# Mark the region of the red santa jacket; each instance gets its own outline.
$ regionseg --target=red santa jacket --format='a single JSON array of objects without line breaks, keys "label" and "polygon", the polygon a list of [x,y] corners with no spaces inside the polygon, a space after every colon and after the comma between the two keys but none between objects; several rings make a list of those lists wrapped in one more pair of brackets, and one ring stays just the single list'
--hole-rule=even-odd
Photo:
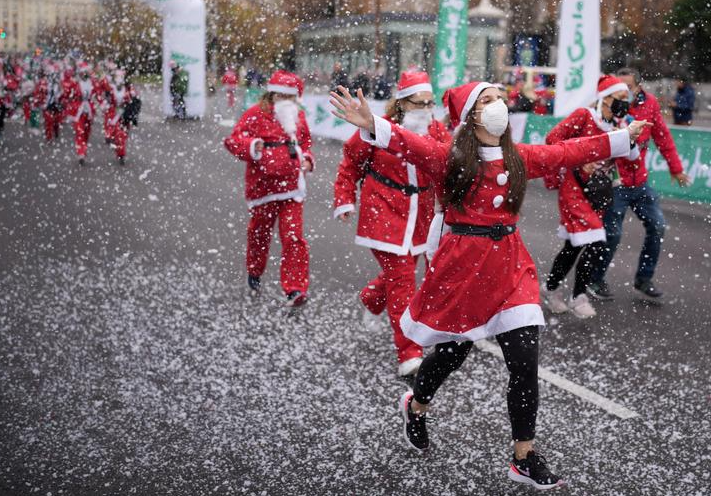
[{"label": "red santa jacket", "polygon": [[[415,255],[425,252],[428,230],[434,214],[435,191],[428,176],[401,158],[366,143],[361,138],[357,131],[344,145],[344,157],[339,167],[334,187],[334,217],[355,210],[357,185],[362,181],[358,224],[355,244],[404,256],[409,252]],[[410,185],[429,189],[409,196],[400,189],[391,187],[376,179],[368,170],[401,185]],[[449,143],[451,138],[444,125],[434,120],[429,128],[429,135],[437,141]]]},{"label": "red santa jacket", "polygon": [[[256,104],[245,112],[229,137],[224,140],[224,145],[231,154],[246,162],[245,181],[245,195],[249,208],[273,201],[291,199],[300,202],[305,198],[306,190],[300,157],[291,159],[287,143],[289,138],[271,110],[266,111],[262,109],[260,104]],[[296,135],[300,155],[314,163],[313,157],[310,151],[312,143],[310,133],[304,112],[300,112]],[[256,153],[255,146],[260,139],[266,144],[260,155]]]},{"label": "red santa jacket", "polygon": [[636,160],[629,160],[621,159],[617,161],[618,169],[623,187],[642,186],[647,180],[648,174],[645,163],[646,153],[651,137],[667,163],[671,174],[675,175],[684,171],[671,134],[663,119],[658,101],[653,95],[641,90],[630,108],[629,114],[637,120],[646,120],[654,125],[650,128],[645,128],[637,140],[641,154]]},{"label": "red santa jacket", "polygon": [[[558,230],[558,236],[563,239],[569,240],[573,246],[580,246],[599,241],[606,241],[606,236],[602,218],[602,212],[596,212],[585,196],[581,187],[572,169],[562,169],[555,178],[550,174],[544,178],[548,187],[553,183],[559,183],[559,194],[558,203],[560,218],[560,224]],[[594,108],[579,108],[558,124],[550,131],[546,138],[546,143],[550,145],[574,138],[600,135],[616,129],[615,123],[604,121]],[[633,160],[639,158],[639,147],[634,147],[630,152],[629,159]],[[613,165],[613,160],[600,163],[598,167],[609,167]],[[588,176],[583,170],[577,170],[583,181],[588,180]],[[619,121],[619,127],[625,127],[625,121]]]},{"label": "red santa jacket", "polygon": [[96,110],[96,104],[100,98],[100,88],[94,79],[90,78],[86,80],[64,79],[62,91],[63,106],[66,111],[66,115],[70,117],[75,121],[78,121],[82,115],[86,115],[90,120],[94,118]]},{"label": "red santa jacket", "polygon": [[119,89],[116,85],[108,84],[108,91],[104,91],[104,98],[107,105],[107,109],[106,112],[109,117],[109,123],[112,125],[116,125],[122,116],[125,108],[137,94],[132,85],[124,85],[122,89]]}]

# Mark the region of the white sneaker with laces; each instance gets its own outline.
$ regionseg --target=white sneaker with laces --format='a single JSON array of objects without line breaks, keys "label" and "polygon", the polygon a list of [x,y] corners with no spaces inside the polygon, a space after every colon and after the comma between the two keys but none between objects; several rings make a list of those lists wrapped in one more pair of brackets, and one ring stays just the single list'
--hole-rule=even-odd
[{"label": "white sneaker with laces", "polygon": [[416,375],[422,362],[422,357],[416,357],[407,360],[399,365],[398,370],[398,376],[405,376]]},{"label": "white sneaker with laces", "polygon": [[543,300],[550,311],[555,314],[566,313],[569,309],[563,294],[563,288],[559,286],[556,290],[548,291],[545,283],[541,286],[541,292],[543,296]]},{"label": "white sneaker with laces", "polygon": [[571,297],[569,304],[570,309],[576,317],[581,318],[581,319],[594,317],[597,315],[595,310],[589,300],[588,296],[584,292],[576,297]]}]

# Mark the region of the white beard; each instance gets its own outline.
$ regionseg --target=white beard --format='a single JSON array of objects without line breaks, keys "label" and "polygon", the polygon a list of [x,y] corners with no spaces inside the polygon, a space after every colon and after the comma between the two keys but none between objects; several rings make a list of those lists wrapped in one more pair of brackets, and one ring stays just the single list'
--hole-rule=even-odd
[{"label": "white beard", "polygon": [[433,120],[432,111],[425,109],[418,109],[406,112],[405,112],[402,123],[404,128],[420,135],[425,135],[428,133],[428,129]]},{"label": "white beard", "polygon": [[297,123],[299,112],[299,108],[296,103],[290,100],[279,100],[274,105],[274,111],[276,118],[284,130],[287,135],[291,136],[295,135],[297,128]]}]

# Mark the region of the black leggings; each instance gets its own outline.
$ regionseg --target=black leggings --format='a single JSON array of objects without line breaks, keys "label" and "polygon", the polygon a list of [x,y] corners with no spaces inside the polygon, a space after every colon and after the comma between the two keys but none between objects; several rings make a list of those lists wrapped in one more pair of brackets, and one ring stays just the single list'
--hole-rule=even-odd
[{"label": "black leggings", "polygon": [[[546,286],[549,291],[553,291],[558,288],[573,266],[576,265],[575,280],[573,292],[573,298],[585,292],[587,286],[591,283],[592,276],[595,266],[602,263],[601,256],[605,249],[606,245],[604,241],[598,241],[590,244],[574,247],[568,239],[565,244],[554,260],[553,265],[546,281]],[[581,251],[583,252],[578,261],[577,266],[576,261]]]},{"label": "black leggings", "polygon": [[[512,431],[513,441],[526,441],[534,439],[538,402],[538,326],[527,326],[503,333],[496,336],[510,374],[507,392],[507,402]],[[468,342],[449,342],[436,345],[435,350],[423,360],[415,381],[414,398],[418,403],[428,404],[438,389],[450,374],[461,366],[474,343]]]}]

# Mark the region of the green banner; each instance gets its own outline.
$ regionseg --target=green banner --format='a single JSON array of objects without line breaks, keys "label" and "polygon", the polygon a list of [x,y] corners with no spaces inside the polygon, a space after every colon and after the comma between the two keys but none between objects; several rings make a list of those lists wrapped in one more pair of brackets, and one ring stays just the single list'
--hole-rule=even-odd
[{"label": "green banner", "polygon": [[246,87],[245,90],[243,102],[243,111],[245,111],[249,108],[258,103],[263,93],[262,89],[258,88]]},{"label": "green banner", "polygon": [[467,52],[468,8],[468,0],[441,0],[440,3],[434,67],[433,88],[436,101],[440,101],[445,90],[453,86],[463,83],[464,68]]},{"label": "green banner", "polygon": [[[666,162],[651,139],[645,161],[649,174],[649,182],[663,197],[682,199],[707,203],[711,203],[711,130],[691,129],[680,127],[672,127],[670,129],[685,171],[692,181],[690,186],[683,188],[672,182]],[[523,135],[522,142],[536,144],[544,142],[547,134],[561,119],[550,116],[540,116],[529,113]]]}]

